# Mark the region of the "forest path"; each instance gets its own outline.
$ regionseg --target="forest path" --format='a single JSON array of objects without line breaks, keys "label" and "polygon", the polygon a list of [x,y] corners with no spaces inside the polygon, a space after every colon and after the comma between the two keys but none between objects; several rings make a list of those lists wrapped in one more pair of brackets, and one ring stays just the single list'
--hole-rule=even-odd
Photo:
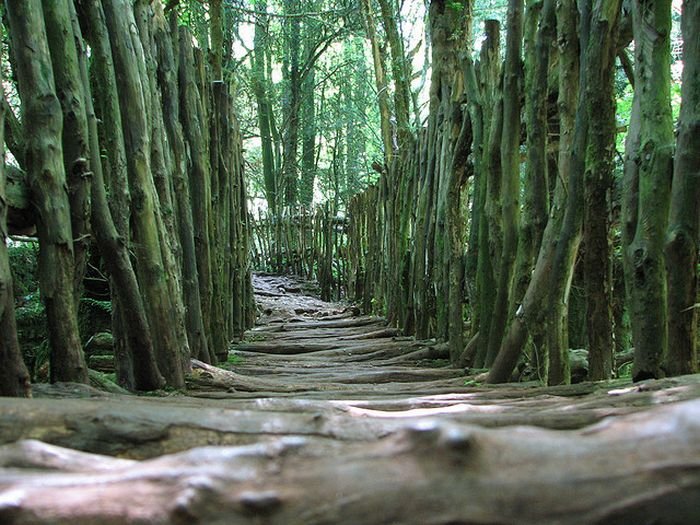
[{"label": "forest path", "polygon": [[161,397],[108,394],[83,385],[70,384],[36,388],[36,399],[0,399],[0,523],[92,525],[96,523],[330,525],[387,524],[700,523],[700,375],[629,384],[622,380],[548,388],[530,384],[484,385],[432,358],[445,354],[442,345],[397,335],[382,319],[358,315],[351,307],[317,300],[307,284],[284,277],[256,276],[255,283],[261,314],[258,325],[233,350],[234,359],[220,368],[194,361],[187,392]]}]

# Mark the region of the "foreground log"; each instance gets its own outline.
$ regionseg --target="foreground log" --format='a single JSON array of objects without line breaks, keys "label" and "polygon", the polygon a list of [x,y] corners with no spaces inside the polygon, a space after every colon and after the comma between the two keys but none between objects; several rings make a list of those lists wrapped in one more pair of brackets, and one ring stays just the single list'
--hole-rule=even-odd
[{"label": "foreground log", "polygon": [[290,437],[238,447],[205,447],[137,463],[118,462],[110,458],[90,457],[28,441],[0,449],[0,520],[4,523],[64,524],[125,523],[266,523],[270,524],[491,523],[694,523],[700,516],[700,401],[693,400],[605,422],[579,431],[556,432],[529,427],[490,429],[432,419],[419,419],[372,443],[331,442],[314,437]]}]

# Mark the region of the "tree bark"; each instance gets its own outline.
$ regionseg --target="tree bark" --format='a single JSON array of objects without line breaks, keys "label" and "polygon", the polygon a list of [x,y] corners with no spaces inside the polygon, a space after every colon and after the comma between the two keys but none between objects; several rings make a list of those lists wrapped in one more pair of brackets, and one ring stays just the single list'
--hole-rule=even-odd
[{"label": "tree bark", "polygon": [[[89,41],[91,50],[91,86],[97,86],[93,91],[98,122],[111,124],[99,126],[101,144],[104,148],[104,155],[100,155],[105,186],[109,196],[108,204],[120,242],[128,252],[130,245],[130,197],[125,148],[116,77],[110,42],[103,9],[100,0],[80,0],[75,4],[78,6],[82,31]],[[116,372],[118,383],[129,389],[135,388],[134,367],[134,354],[137,350],[129,346],[128,326],[125,324],[127,304],[122,303],[115,289],[116,284],[111,282],[113,306],[112,327],[114,338]]]},{"label": "tree bark", "polygon": [[202,316],[202,301],[200,296],[189,181],[187,170],[187,156],[182,127],[180,121],[179,93],[177,81],[178,77],[178,67],[174,51],[175,43],[179,46],[177,34],[171,35],[168,31],[168,24],[161,10],[157,9],[154,21],[154,35],[158,57],[158,78],[161,91],[165,129],[172,156],[174,205],[175,204],[182,264],[182,284],[185,307],[187,338],[192,356],[206,362],[211,362],[208,346],[207,336]]},{"label": "tree bark", "polygon": [[[322,524],[445,523],[490,523],[519,524],[560,523],[694,523],[698,518],[697,499],[700,483],[697,458],[700,453],[699,401],[689,401],[623,417],[575,431],[555,431],[522,426],[490,429],[448,420],[424,419],[402,422],[385,419],[382,426],[392,428],[381,439],[333,441],[306,434],[302,426],[295,435],[261,442],[230,434],[221,447],[202,447],[141,462],[82,453],[31,441],[22,441],[0,448],[0,461],[3,466],[1,519],[7,522],[64,525],[75,525],[145,520],[154,524],[187,522],[218,523]],[[320,427],[328,417],[325,413],[304,414],[302,421]],[[128,437],[130,430],[143,427],[143,421],[107,434]],[[164,437],[161,423],[149,427],[151,441]],[[228,419],[255,427],[250,414]],[[110,429],[114,422],[91,421],[93,433],[103,425]],[[281,423],[282,412],[265,414]],[[464,487],[468,487],[470,498],[464,498]],[[214,435],[208,426],[205,436]]]},{"label": "tree bark", "polygon": [[630,311],[635,357],[632,378],[639,380],[663,376],[662,366],[668,349],[667,322],[667,294],[663,252],[668,216],[673,165],[673,125],[670,102],[670,52],[671,0],[650,1],[646,0],[634,0],[634,24],[636,81],[635,96],[638,100],[641,117],[638,158],[639,164],[639,199],[637,205],[637,223],[632,243],[624,249],[629,271],[626,276],[630,292]]},{"label": "tree bark", "polygon": [[498,353],[502,343],[510,314],[509,309],[514,267],[518,248],[519,205],[520,183],[520,153],[521,105],[520,101],[522,69],[521,55],[523,31],[523,0],[509,0],[507,20],[506,53],[503,82],[503,130],[500,143],[502,177],[501,192],[503,235],[502,251],[499,256],[496,296],[488,339],[487,365],[489,365]]},{"label": "tree bark", "polygon": [[62,139],[64,166],[68,184],[75,267],[74,284],[74,294],[77,310],[82,292],[83,280],[87,266],[91,229],[90,220],[91,208],[90,195],[91,176],[88,169],[89,147],[84,126],[84,105],[77,65],[76,38],[72,31],[67,0],[42,0],[43,9],[47,32],[47,38],[52,63],[57,95],[63,111],[63,128]]},{"label": "tree bark", "polygon": [[673,180],[668,231],[666,235],[666,265],[668,276],[668,353],[665,366],[667,373],[671,375],[698,373],[697,339],[698,313],[698,273],[692,269],[698,268],[698,256],[700,220],[700,143],[700,41],[697,37],[700,27],[700,3],[686,0],[683,5],[682,24],[683,38],[683,64],[682,99]]},{"label": "tree bark", "polygon": [[[8,253],[6,244],[8,235],[6,219],[8,207],[5,190],[6,186],[4,162],[0,166],[0,396],[27,397],[31,396],[30,377],[23,359],[17,336],[12,275],[10,270]],[[4,157],[4,127],[5,105],[0,105],[0,157]],[[4,90],[0,84],[0,97],[4,98]]]},{"label": "tree bark", "polygon": [[[581,62],[581,88],[579,92],[569,169],[570,173],[568,188],[560,188],[560,192],[568,193],[565,207],[559,204],[561,196],[555,198],[554,213],[548,222],[535,270],[521,307],[510,326],[496,361],[488,376],[488,382],[508,382],[526,341],[530,327],[540,325],[547,317],[548,307],[567,297],[573,273],[574,262],[580,241],[583,215],[583,203],[585,156],[590,120],[587,95],[596,85],[595,80],[600,64],[611,69],[615,62],[606,61],[610,47],[615,45],[614,28],[620,11],[620,2],[596,0],[589,17],[587,4],[581,16],[582,49],[586,50]],[[568,355],[551,352],[548,376],[548,384],[569,383]],[[567,6],[573,8],[573,3]]]},{"label": "tree bark", "polygon": [[[587,326],[589,361],[589,380],[609,379],[612,375],[613,345],[611,242],[610,234],[611,197],[613,177],[613,157],[616,129],[614,79],[615,45],[607,48],[604,52],[600,69],[591,71],[594,75],[588,93],[589,139],[585,180],[583,241],[585,248],[583,261],[587,314]],[[617,31],[617,23],[612,31]]]},{"label": "tree bark", "polygon": [[394,155],[394,135],[391,123],[391,113],[385,69],[385,62],[381,51],[379,39],[377,34],[372,5],[369,0],[361,0],[361,7],[364,26],[371,48],[374,68],[377,97],[380,113],[381,134],[384,151],[385,162],[386,166],[390,165]]},{"label": "tree bark", "polygon": [[124,331],[127,347],[133,350],[133,359],[128,362],[130,369],[124,375],[133,378],[133,384],[126,384],[130,388],[141,391],[155,390],[163,387],[165,383],[156,364],[152,336],[145,309],[128,248],[119,234],[109,208],[100,154],[100,145],[97,121],[93,106],[88,70],[86,49],[82,43],[82,36],[74,9],[69,6],[76,41],[80,43],[77,56],[79,70],[72,73],[78,76],[82,82],[81,91],[73,94],[84,102],[84,114],[76,116],[78,134],[89,144],[89,164],[92,175],[92,221],[94,234],[108,274],[113,284],[112,291],[118,304],[129,306],[122,309],[123,320],[128,329]]},{"label": "tree bark", "polygon": [[117,75],[120,105],[127,157],[128,174],[130,178],[132,222],[135,244],[137,272],[156,348],[156,357],[159,369],[170,386],[177,388],[184,386],[184,364],[182,360],[181,345],[186,342],[178,341],[173,300],[166,276],[161,245],[162,236],[166,235],[155,216],[159,211],[155,189],[150,167],[150,127],[148,109],[150,102],[145,91],[145,64],[133,14],[130,4],[123,0],[103,2]]},{"label": "tree bark", "polygon": [[[190,32],[184,27],[179,27],[179,67],[180,113],[186,141],[189,146],[189,176],[195,247],[200,294],[202,301],[202,316],[208,340],[210,343],[212,302],[212,267],[210,239],[211,195],[211,175],[207,145],[203,132],[206,126],[203,116],[201,97],[195,78],[195,65]],[[210,355],[217,350],[209,348]]]},{"label": "tree bark", "polygon": [[63,150],[61,142],[62,124],[61,108],[56,93],[41,4],[39,0],[22,1],[8,0],[6,4],[10,26],[10,34],[15,55],[20,96],[23,102],[27,169],[35,207],[38,212],[37,230],[40,241],[39,264],[39,285],[46,309],[51,349],[51,381],[88,382],[87,369],[82,351],[78,328],[74,290],[74,261],[69,199],[63,162]]},{"label": "tree bark", "polygon": [[516,309],[521,302],[527,288],[541,243],[549,212],[549,182],[547,151],[548,135],[547,101],[549,93],[549,73],[550,55],[556,32],[556,21],[555,0],[535,0],[528,2],[526,21],[529,35],[526,36],[525,81],[525,120],[527,153],[522,212],[513,286],[512,307]]}]

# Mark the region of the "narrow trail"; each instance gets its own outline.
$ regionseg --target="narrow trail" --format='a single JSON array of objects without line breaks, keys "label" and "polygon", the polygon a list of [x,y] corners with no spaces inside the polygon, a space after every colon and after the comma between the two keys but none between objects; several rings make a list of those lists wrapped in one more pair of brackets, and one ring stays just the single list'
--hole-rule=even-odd
[{"label": "narrow trail", "polygon": [[256,327],[233,349],[228,363],[215,367],[194,360],[186,394],[155,397],[104,393],[82,385],[57,385],[37,390],[36,400],[0,398],[0,524],[240,524],[301,525],[478,524],[698,523],[700,512],[700,376],[690,376],[632,384],[623,380],[548,388],[530,384],[484,385],[447,365],[443,344],[401,336],[380,318],[363,316],[347,305],[323,302],[314,297],[313,285],[286,277],[256,276],[255,285],[261,314]]}]

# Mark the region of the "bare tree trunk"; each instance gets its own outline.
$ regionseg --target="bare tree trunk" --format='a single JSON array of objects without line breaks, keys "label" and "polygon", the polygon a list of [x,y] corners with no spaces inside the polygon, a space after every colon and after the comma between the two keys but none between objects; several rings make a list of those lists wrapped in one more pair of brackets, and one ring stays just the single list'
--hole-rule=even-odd
[{"label": "bare tree trunk", "polygon": [[40,241],[39,264],[39,284],[46,309],[51,349],[51,381],[88,382],[87,369],[82,351],[78,328],[74,292],[74,264],[70,209],[61,143],[62,123],[62,112],[56,93],[41,4],[40,0],[8,0],[6,3],[13,49],[17,58],[16,69],[24,112],[27,171],[33,195],[33,202],[38,212],[37,230]]}]

